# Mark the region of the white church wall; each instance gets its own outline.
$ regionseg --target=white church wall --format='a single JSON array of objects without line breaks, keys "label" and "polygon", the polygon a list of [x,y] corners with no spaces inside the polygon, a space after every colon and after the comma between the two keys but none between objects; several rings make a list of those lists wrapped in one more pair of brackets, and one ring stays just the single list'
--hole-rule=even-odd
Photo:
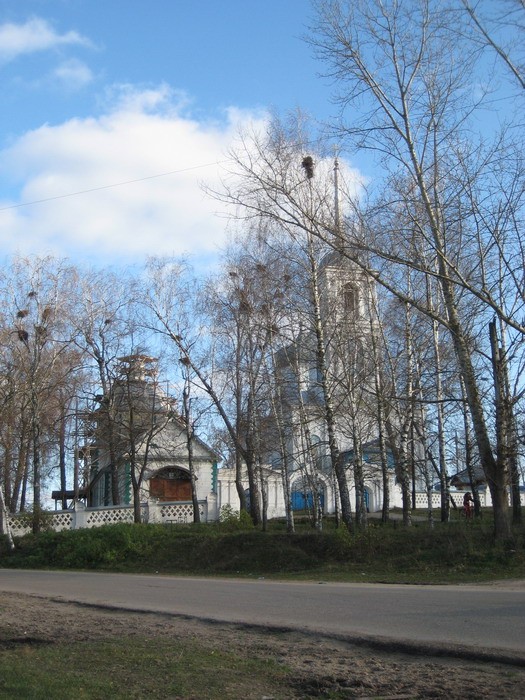
[{"label": "white church wall", "polygon": [[[281,476],[280,472],[275,471],[268,467],[264,467],[264,478],[266,483],[268,508],[267,513],[267,517],[271,519],[285,516],[285,508],[284,495]],[[236,511],[240,511],[240,500],[237,491],[235,480],[235,469],[231,468],[223,468],[218,470],[217,489],[217,509],[220,517],[220,511],[223,506],[229,506]],[[243,480],[243,487],[248,490],[248,480],[246,474]]]},{"label": "white church wall", "polygon": [[[284,496],[281,473],[268,467],[264,467],[264,475],[268,490],[268,518],[281,518],[286,516]],[[240,502],[235,483],[235,469],[224,468],[218,470],[217,509],[219,513],[222,506],[230,506],[237,512],[240,508]],[[376,512],[382,510],[383,498],[382,480],[377,469],[375,477],[365,480],[365,487],[369,494],[369,512]],[[324,513],[328,515],[335,514],[338,496],[333,480],[320,473],[319,478],[323,485],[324,491]],[[395,476],[391,475],[389,484],[390,492],[390,508],[402,508],[401,488],[395,482]],[[356,500],[356,491],[349,474],[349,494],[353,507]],[[290,478],[291,488],[298,480],[303,478],[301,473],[297,470]],[[248,489],[248,480],[245,475],[243,482],[244,489]]]}]

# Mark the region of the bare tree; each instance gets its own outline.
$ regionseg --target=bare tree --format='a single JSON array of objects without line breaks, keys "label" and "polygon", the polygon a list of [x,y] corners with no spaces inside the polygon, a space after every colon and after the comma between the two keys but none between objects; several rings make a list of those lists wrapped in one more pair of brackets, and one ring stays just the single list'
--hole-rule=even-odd
[{"label": "bare tree", "polygon": [[102,410],[105,414],[104,424],[106,433],[104,441],[107,446],[111,468],[111,500],[114,506],[122,502],[119,486],[116,426],[115,427],[116,409],[112,402],[114,397],[113,386],[116,378],[114,372],[118,365],[117,358],[131,352],[137,331],[131,310],[132,297],[130,280],[125,281],[108,271],[101,270],[93,272],[85,272],[80,278],[75,307],[72,313],[71,323],[75,324],[76,331],[75,338],[77,346],[84,356],[92,371],[91,394],[91,402],[97,406],[97,415]]},{"label": "bare tree", "polygon": [[[133,495],[134,521],[139,524],[142,520],[141,509],[141,491],[146,472],[150,464],[150,459],[155,437],[161,433],[173,417],[173,410],[169,398],[161,392],[157,375],[157,360],[142,353],[136,353],[130,356],[119,358],[117,377],[111,388],[112,395],[111,402],[115,409],[112,419],[114,431],[116,435],[116,461],[119,473],[125,468],[129,470]],[[100,416],[99,429],[107,418],[107,412],[102,412]]]},{"label": "bare tree", "polygon": [[231,176],[225,177],[223,190],[214,195],[239,206],[239,217],[257,222],[258,231],[268,231],[274,225],[275,237],[280,236],[290,244],[302,247],[309,299],[309,320],[319,389],[323,397],[322,404],[327,435],[327,444],[333,471],[337,480],[343,520],[348,528],[353,527],[345,465],[340,456],[329,378],[327,347],[321,305],[320,272],[320,227],[324,235],[329,224],[331,232],[335,230],[333,206],[334,188],[330,173],[334,164],[321,160],[317,162],[303,150],[306,135],[299,133],[300,125],[295,120],[290,128],[295,131],[295,140],[289,140],[285,125],[278,123],[270,125],[267,134],[250,133],[241,135],[238,146],[231,154],[233,165]]},{"label": "bare tree", "polygon": [[501,61],[512,77],[522,89],[525,89],[525,57],[523,51],[523,35],[525,31],[525,6],[522,0],[505,0],[497,3],[481,2],[477,1],[473,3],[468,0],[460,0],[472,24],[474,31],[473,39],[481,45],[493,51]]},{"label": "bare tree", "polygon": [[[458,43],[448,8],[428,0],[414,0],[406,3],[386,2],[324,2],[320,3],[314,43],[321,58],[325,60],[340,89],[339,97],[344,117],[352,107],[352,120],[344,125],[342,134],[359,147],[377,152],[391,182],[403,182],[404,194],[400,200],[398,187],[390,190],[417,228],[436,265],[433,271],[424,268],[419,260],[405,257],[402,263],[435,276],[439,283],[446,315],[439,320],[451,334],[471,413],[477,448],[491,491],[495,517],[495,534],[499,539],[511,535],[507,513],[507,475],[499,456],[493,453],[490,434],[473,358],[470,340],[466,331],[459,285],[489,305],[491,300],[480,288],[466,281],[468,266],[458,218],[465,182],[458,182],[449,176],[457,171],[458,158],[466,149],[460,144],[470,114],[475,107],[466,88],[475,67],[475,52]],[[389,238],[388,249],[374,245],[374,252],[394,264],[402,262],[396,251],[401,239]],[[412,296],[407,301],[431,313]],[[521,325],[516,318],[507,320],[517,326]]]},{"label": "bare tree", "polygon": [[[184,265],[164,260],[151,260],[149,266],[148,290],[144,295],[144,303],[151,318],[145,321],[155,330],[176,350],[178,356],[193,373],[194,380],[209,397],[222,421],[235,450],[237,475],[236,484],[242,510],[248,507],[242,479],[243,462],[247,467],[250,492],[250,512],[254,523],[260,523],[259,483],[256,472],[256,417],[257,403],[254,389],[262,364],[262,350],[248,331],[252,312],[251,291],[233,269],[228,277],[230,287],[210,294],[213,285],[208,285],[206,301],[203,288],[198,289]],[[245,361],[250,371],[245,371]]]},{"label": "bare tree", "polygon": [[181,363],[183,367],[184,382],[183,397],[183,415],[186,428],[186,440],[188,455],[188,462],[191,485],[191,491],[193,507],[193,523],[200,523],[200,514],[197,494],[196,481],[197,475],[196,475],[193,446],[194,442],[195,427],[194,416],[192,410],[192,403],[190,394],[191,390],[190,363],[187,358],[182,358]]},{"label": "bare tree", "polygon": [[[72,289],[76,280],[76,271],[59,260],[47,258],[13,259],[10,269],[3,274],[1,288],[5,325],[9,328],[3,349],[9,371],[9,379],[4,383],[6,406],[10,406],[9,430],[14,429],[10,437],[5,432],[6,443],[4,485],[8,485],[8,501],[11,508],[26,507],[27,492],[32,492],[33,530],[38,533],[41,523],[40,513],[42,506],[42,484],[53,468],[49,462],[56,454],[54,436],[60,413],[60,402],[58,397],[69,377],[78,367],[78,354],[70,352],[72,336],[67,321]],[[12,481],[8,471],[15,461],[17,465]],[[20,410],[20,419],[13,423],[13,411]]]}]

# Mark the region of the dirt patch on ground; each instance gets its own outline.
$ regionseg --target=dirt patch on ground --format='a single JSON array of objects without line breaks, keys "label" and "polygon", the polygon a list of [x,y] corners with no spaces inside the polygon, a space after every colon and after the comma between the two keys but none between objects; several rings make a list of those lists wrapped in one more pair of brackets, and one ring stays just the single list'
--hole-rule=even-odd
[{"label": "dirt patch on ground", "polygon": [[293,669],[294,674],[293,687],[289,698],[337,697],[406,699],[411,698],[476,699],[483,698],[513,699],[525,697],[525,668],[517,663],[497,663],[488,656],[483,660],[470,660],[435,655],[431,649],[410,653],[408,649],[373,648],[369,644],[304,635],[294,632],[256,629],[150,613],[119,611],[3,592],[0,596],[0,650],[18,645],[103,639],[116,636],[165,637],[197,640],[211,649],[227,649],[241,656],[271,658]]}]

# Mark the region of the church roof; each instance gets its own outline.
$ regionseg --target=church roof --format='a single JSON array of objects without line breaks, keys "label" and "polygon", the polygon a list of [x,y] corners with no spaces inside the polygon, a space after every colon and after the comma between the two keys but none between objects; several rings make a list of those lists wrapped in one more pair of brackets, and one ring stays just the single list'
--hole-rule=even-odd
[{"label": "church roof", "polygon": [[333,249],[323,256],[319,266],[321,270],[329,267],[336,268],[343,268],[357,270],[361,269],[357,264],[341,251]]},{"label": "church roof", "polygon": [[[460,489],[466,487],[470,487],[471,483],[467,469],[464,469],[453,475],[450,479],[450,486],[452,486]],[[476,466],[472,468],[473,482],[473,486],[478,486],[486,483],[486,478],[481,466]]]}]

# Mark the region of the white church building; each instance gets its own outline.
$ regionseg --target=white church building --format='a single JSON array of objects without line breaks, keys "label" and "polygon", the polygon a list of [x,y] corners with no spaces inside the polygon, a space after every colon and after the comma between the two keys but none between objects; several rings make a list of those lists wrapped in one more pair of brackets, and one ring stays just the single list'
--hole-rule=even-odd
[{"label": "white church building", "polygon": [[[292,510],[306,512],[316,509],[327,516],[340,510],[338,485],[335,479],[326,416],[326,390],[328,386],[334,419],[333,424],[338,453],[346,471],[350,502],[354,512],[358,501],[371,513],[382,510],[387,485],[389,508],[402,508],[401,489],[397,481],[393,451],[387,447],[380,450],[374,385],[375,283],[365,272],[343,255],[331,250],[320,262],[317,272],[319,307],[325,354],[320,368],[317,336],[313,328],[303,330],[277,353],[276,364],[282,391],[281,416],[285,430],[284,441],[275,439],[275,428],[270,427],[264,440],[265,450],[257,470],[257,480],[264,499],[267,519],[286,517],[285,492],[289,493]],[[130,384],[140,401],[155,407],[157,428],[149,433],[147,463],[141,462],[144,456],[146,427],[135,445],[143,468],[140,492],[143,521],[148,522],[189,522],[193,521],[192,472],[202,521],[217,521],[224,506],[239,510],[235,468],[218,468],[218,458],[214,451],[195,435],[191,436],[191,466],[188,445],[188,427],[181,415],[167,410],[161,393],[152,398],[152,358],[138,355],[123,358],[128,392]],[[121,498],[118,506],[112,505],[112,472],[115,460],[111,456],[107,430],[101,409],[94,412],[95,426],[92,436],[82,451],[88,480],[63,517],[63,527],[86,527],[123,520],[133,521],[133,498],[128,447],[122,444],[130,437],[129,430],[119,437],[117,471]],[[417,508],[428,507],[428,499],[423,480],[417,475],[414,481]],[[440,493],[432,492],[432,507],[439,507]],[[360,482],[355,479],[355,464],[358,459],[360,467]],[[249,499],[247,475],[242,485]],[[276,446],[285,443],[285,453]],[[55,501],[64,500],[61,492]]]}]

